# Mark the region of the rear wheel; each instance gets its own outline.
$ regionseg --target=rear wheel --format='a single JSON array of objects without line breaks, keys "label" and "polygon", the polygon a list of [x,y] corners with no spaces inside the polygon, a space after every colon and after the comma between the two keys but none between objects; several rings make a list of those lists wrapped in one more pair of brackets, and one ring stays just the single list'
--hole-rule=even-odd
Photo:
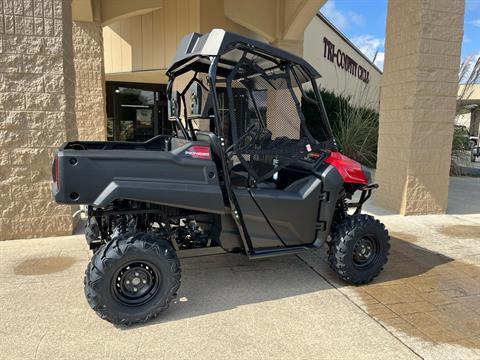
[{"label": "rear wheel", "polygon": [[371,216],[362,214],[357,215],[348,216],[342,223],[338,225],[332,235],[332,239],[329,245],[329,259],[330,267],[339,275],[341,279],[352,284],[358,285],[370,282],[380,273],[387,261],[389,253],[389,237],[388,232],[383,224]]},{"label": "rear wheel", "polygon": [[170,243],[151,234],[142,233],[120,236],[99,248],[92,258],[86,270],[85,279],[85,294],[90,305],[100,317],[115,324],[127,325],[146,322],[167,309],[180,284],[180,264],[175,252]]}]

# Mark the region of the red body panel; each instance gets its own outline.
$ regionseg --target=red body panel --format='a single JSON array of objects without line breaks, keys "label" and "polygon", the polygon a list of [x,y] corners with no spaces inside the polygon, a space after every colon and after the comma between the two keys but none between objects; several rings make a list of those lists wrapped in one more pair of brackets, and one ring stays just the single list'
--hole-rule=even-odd
[{"label": "red body panel", "polygon": [[328,158],[325,159],[325,162],[335,167],[338,171],[342,177],[345,183],[351,183],[368,185],[368,181],[366,176],[362,168],[361,164],[349,158],[338,152],[331,152]]}]

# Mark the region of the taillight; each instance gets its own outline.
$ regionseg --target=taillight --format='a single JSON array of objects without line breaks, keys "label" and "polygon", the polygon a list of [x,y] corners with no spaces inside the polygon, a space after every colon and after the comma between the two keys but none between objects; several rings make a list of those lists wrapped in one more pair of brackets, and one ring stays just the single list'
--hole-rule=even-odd
[{"label": "taillight", "polygon": [[55,174],[55,182],[57,193],[59,190],[60,186],[59,175],[59,171],[58,156],[55,156],[54,162]]}]

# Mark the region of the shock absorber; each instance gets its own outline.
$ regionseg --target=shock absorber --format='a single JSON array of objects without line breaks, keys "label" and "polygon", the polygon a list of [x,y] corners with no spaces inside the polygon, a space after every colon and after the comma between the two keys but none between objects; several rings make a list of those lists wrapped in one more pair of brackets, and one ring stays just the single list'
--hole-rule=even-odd
[{"label": "shock absorber", "polygon": [[343,194],[341,198],[341,202],[343,210],[343,215],[344,213],[345,217],[348,211],[348,207],[347,200],[345,194]]},{"label": "shock absorber", "polygon": [[123,234],[124,233],[127,231],[127,220],[125,216],[120,216],[118,226],[119,228],[119,232]]},{"label": "shock absorber", "polygon": [[113,223],[112,236],[114,237],[118,236],[127,232],[127,220],[125,216],[119,216],[114,219]]},{"label": "shock absorber", "polygon": [[337,201],[334,217],[333,219],[334,225],[339,224],[344,221],[348,213],[348,207],[347,200],[345,194],[342,194],[340,198]]}]

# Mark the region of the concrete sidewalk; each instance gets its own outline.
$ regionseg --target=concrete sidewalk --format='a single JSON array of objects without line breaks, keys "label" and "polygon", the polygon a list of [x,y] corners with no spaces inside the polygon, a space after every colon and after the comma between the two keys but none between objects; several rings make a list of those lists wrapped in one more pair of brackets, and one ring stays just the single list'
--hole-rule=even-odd
[{"label": "concrete sidewalk", "polygon": [[295,256],[256,261],[250,261],[241,255],[221,255],[183,260],[182,284],[177,300],[161,318],[144,326],[126,329],[118,328],[98,318],[88,306],[83,296],[83,275],[89,256],[82,236],[0,242],[1,322],[0,353],[4,359],[124,359],[141,358],[164,359],[261,359],[364,358],[405,359],[414,357],[414,353],[398,339],[386,330],[367,313],[334,288],[320,275],[301,259]]},{"label": "concrete sidewalk", "polygon": [[131,328],[119,328],[99,319],[87,304],[83,294],[83,273],[90,256],[82,236],[0,242],[0,359],[125,359],[140,358],[163,359],[323,359],[480,359],[480,208],[475,206],[480,199],[480,180],[453,179],[452,186],[469,190],[451,190],[450,215],[402,217],[369,206],[368,211],[376,213],[386,224],[393,236],[390,260],[381,276],[370,285],[359,287],[344,286],[329,269],[325,259],[325,249],[301,255],[251,261],[240,255],[229,254],[182,260],[182,284],[177,299],[166,313],[154,322]]}]

